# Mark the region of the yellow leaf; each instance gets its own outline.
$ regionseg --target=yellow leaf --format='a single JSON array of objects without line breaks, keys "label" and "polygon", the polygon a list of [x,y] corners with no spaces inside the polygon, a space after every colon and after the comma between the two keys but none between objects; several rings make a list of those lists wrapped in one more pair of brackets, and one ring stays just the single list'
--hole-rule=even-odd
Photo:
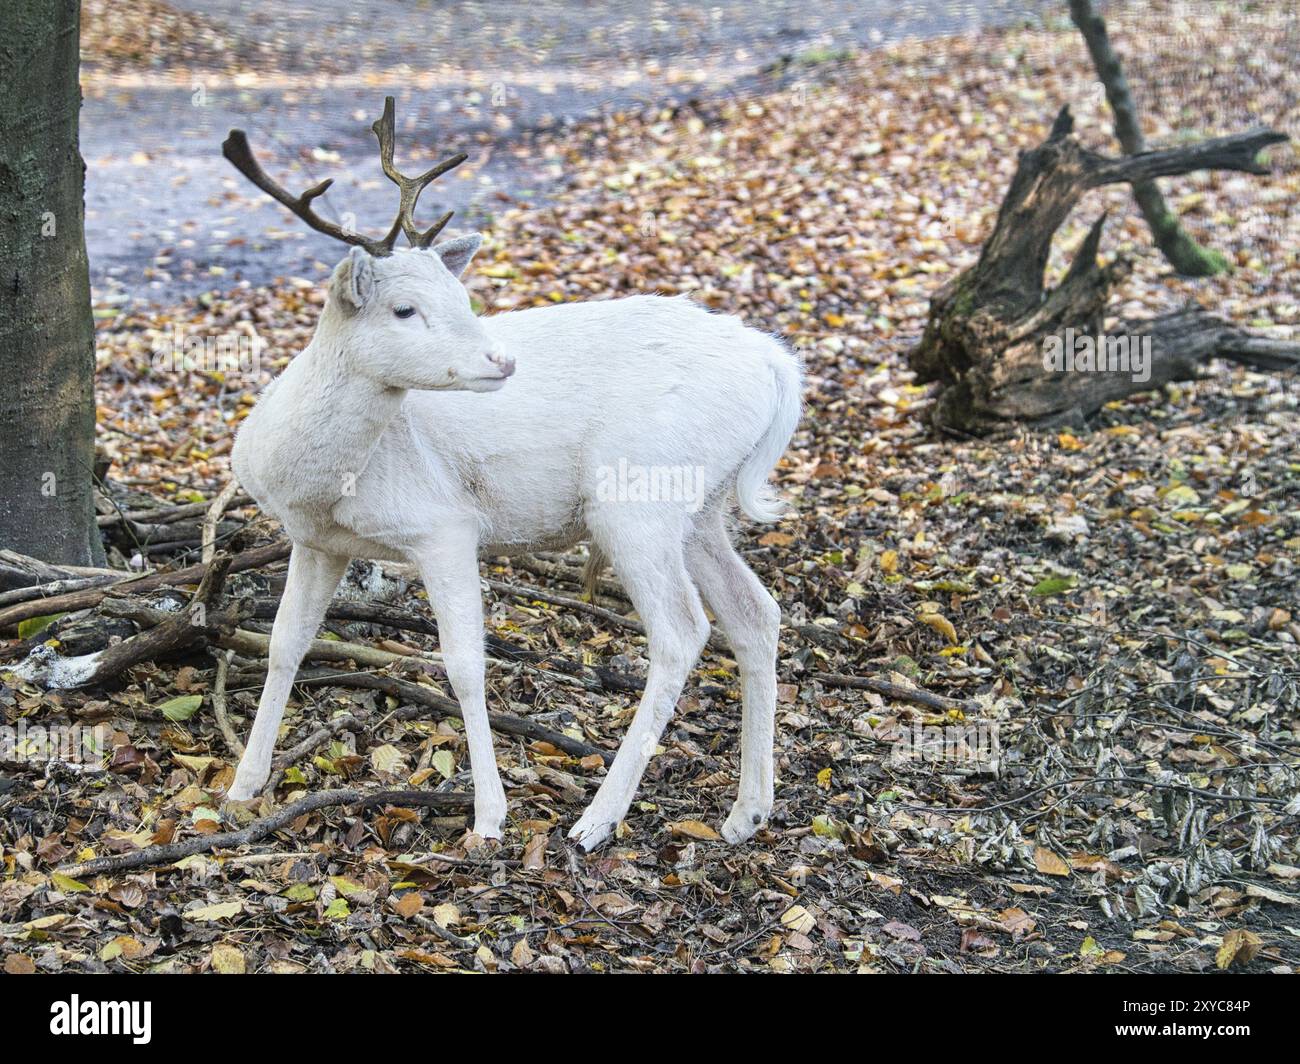
[{"label": "yellow leaf", "polygon": [[195,922],[213,922],[234,917],[241,912],[242,906],[239,900],[205,906],[186,912],[182,915]]},{"label": "yellow leaf", "polygon": [[705,841],[712,841],[720,838],[717,832],[702,822],[688,819],[670,824],[670,829],[673,836],[682,837]]},{"label": "yellow leaf", "polygon": [[898,567],[898,555],[897,551],[891,549],[883,552],[880,557],[879,564],[881,571],[888,575],[893,575],[896,571]]},{"label": "yellow leaf", "polygon": [[120,956],[128,960],[134,960],[145,954],[145,946],[133,937],[123,935],[113,938],[100,952],[100,959],[106,962]]},{"label": "yellow leaf", "polygon": [[450,778],[454,773],[454,759],[452,754],[449,750],[443,749],[435,752],[431,759],[432,766],[440,772],[444,778]]},{"label": "yellow leaf", "polygon": [[1252,932],[1242,929],[1234,929],[1223,936],[1222,943],[1216,955],[1216,966],[1221,970],[1233,965],[1245,965],[1254,959],[1262,944],[1262,940]]},{"label": "yellow leaf", "polygon": [[87,885],[60,873],[53,873],[50,878],[52,887],[64,893],[87,891],[90,889]]},{"label": "yellow leaf", "polygon": [[946,638],[950,644],[957,645],[959,642],[955,628],[949,620],[937,613],[925,613],[920,616],[920,621],[938,632]]},{"label": "yellow leaf", "polygon": [[213,946],[211,963],[212,969],[220,974],[246,974],[246,961],[242,951],[233,945],[224,943],[218,943]]},{"label": "yellow leaf", "polygon": [[815,929],[816,923],[815,919],[802,905],[794,905],[785,911],[780,918],[780,922],[791,931],[806,935]]}]

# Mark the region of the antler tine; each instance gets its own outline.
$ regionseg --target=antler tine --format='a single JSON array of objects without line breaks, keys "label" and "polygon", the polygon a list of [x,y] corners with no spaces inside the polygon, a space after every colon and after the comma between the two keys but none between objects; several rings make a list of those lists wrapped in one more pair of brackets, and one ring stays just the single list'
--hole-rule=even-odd
[{"label": "antler tine", "polygon": [[332,185],[333,179],[326,179],[295,197],[266,174],[254,156],[245,133],[239,129],[232,129],[222,146],[223,156],[256,186],[286,207],[310,226],[320,232],[346,243],[363,247],[372,254],[381,255],[390,254],[396,230],[383,240],[376,242],[318,216],[310,205]]},{"label": "antler tine", "polygon": [[381,163],[384,173],[400,190],[399,210],[393,226],[385,240],[390,251],[399,231],[404,233],[412,246],[425,249],[448,223],[455,212],[447,212],[427,230],[421,233],[414,219],[414,212],[419,196],[432,181],[464,162],[469,157],[462,152],[451,156],[417,177],[408,177],[397,170],[394,163],[395,141],[395,97],[386,96],[383,116],[372,124],[372,129],[379,143]]}]

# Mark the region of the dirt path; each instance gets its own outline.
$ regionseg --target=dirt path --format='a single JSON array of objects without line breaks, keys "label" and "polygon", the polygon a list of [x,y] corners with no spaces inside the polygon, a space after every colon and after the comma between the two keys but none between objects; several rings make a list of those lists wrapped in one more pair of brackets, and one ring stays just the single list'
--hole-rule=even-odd
[{"label": "dirt path", "polygon": [[306,232],[276,205],[247,186],[219,157],[219,146],[229,127],[244,127],[270,172],[296,189],[333,175],[337,184],[320,208],[326,215],[353,211],[360,229],[385,229],[393,211],[368,130],[387,92],[398,96],[405,157],[415,166],[419,131],[439,130],[439,150],[469,152],[472,160],[430,197],[424,210],[455,208],[461,225],[479,224],[505,202],[537,202],[564,177],[564,165],[538,157],[530,145],[540,133],[596,113],[688,98],[712,99],[773,83],[763,70],[785,59],[787,80],[817,76],[817,67],[849,51],[905,36],[945,34],[1038,14],[1043,0],[1004,0],[983,4],[922,0],[904,5],[872,0],[724,2],[703,7],[680,0],[592,5],[550,0],[527,4],[489,5],[468,0],[436,5],[398,0],[326,0],[259,6],[244,0],[175,0],[174,7],[202,15],[236,43],[229,63],[195,75],[163,65],[147,73],[110,75],[90,69],[83,76],[82,152],[87,162],[87,237],[96,294],[116,300],[172,301],[243,279],[262,284],[278,276],[319,277],[338,256],[328,239]]}]

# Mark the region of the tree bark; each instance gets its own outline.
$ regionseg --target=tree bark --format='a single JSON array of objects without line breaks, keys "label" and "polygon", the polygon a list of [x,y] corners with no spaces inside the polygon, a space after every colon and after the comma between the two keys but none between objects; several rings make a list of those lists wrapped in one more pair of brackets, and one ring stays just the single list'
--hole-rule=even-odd
[{"label": "tree bark", "polygon": [[[1076,138],[1068,108],[1062,108],[1046,141],[1024,153],[977,264],[950,281],[932,300],[925,334],[908,358],[920,381],[941,383],[931,420],[937,427],[963,434],[983,434],[1005,429],[1008,422],[1077,423],[1112,400],[1196,375],[1200,364],[1219,356],[1270,370],[1300,367],[1300,345],[1255,337],[1196,308],[1148,320],[1121,320],[1109,333],[1104,329],[1110,292],[1128,273],[1131,265],[1122,256],[1103,266],[1097,260],[1105,216],[1096,221],[1058,288],[1046,290],[1044,276],[1054,235],[1086,191],[1112,183],[1136,183],[1207,168],[1267,174],[1258,157],[1260,150],[1288,138],[1268,129],[1214,139],[1172,149],[1110,159],[1084,148]],[[1124,340],[1124,351],[1142,353],[1142,368],[1112,363],[1090,372],[1048,366],[1049,341],[1085,337],[1099,352],[1107,338]]]},{"label": "tree bark", "polygon": [[[1115,120],[1115,133],[1125,153],[1133,156],[1147,151],[1137,114],[1137,109],[1121,64],[1111,45],[1105,22],[1091,0],[1070,0],[1071,17],[1083,36]],[[1133,183],[1134,197],[1151,231],[1155,243],[1176,271],[1187,276],[1210,276],[1225,271],[1228,261],[1218,252],[1201,248],[1182,227],[1152,179]]]},{"label": "tree bark", "polygon": [[0,27],[0,81],[6,89],[0,111],[0,546],[54,562],[84,565],[103,561],[92,497],[95,412],[93,389],[94,345],[87,258],[84,240],[84,165],[79,150],[79,0],[5,0]]}]

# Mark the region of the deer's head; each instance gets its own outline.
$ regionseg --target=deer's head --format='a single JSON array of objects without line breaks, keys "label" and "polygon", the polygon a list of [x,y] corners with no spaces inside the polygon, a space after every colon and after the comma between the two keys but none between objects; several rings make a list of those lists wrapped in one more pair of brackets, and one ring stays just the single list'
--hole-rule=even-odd
[{"label": "deer's head", "polygon": [[[496,391],[515,370],[514,358],[494,348],[473,310],[460,278],[482,242],[477,234],[432,246],[433,240],[453,216],[449,211],[422,233],[413,218],[419,195],[432,181],[466,160],[464,153],[452,156],[415,178],[401,174],[394,165],[395,101],[387,96],[383,116],[373,124],[384,173],[401,190],[398,213],[384,238],[370,239],[318,216],[311,204],[333,184],[330,178],[294,196],[268,176],[257,163],[243,130],[232,130],[223,145],[223,154],[249,180],[318,231],[353,246],[349,254],[334,270],[325,313],[344,357],[352,360],[352,370],[392,388]],[[398,234],[405,234],[412,248],[395,252],[394,247]]]},{"label": "deer's head", "polygon": [[481,243],[479,235],[450,240],[434,248],[402,250],[388,256],[375,256],[357,246],[334,270],[326,310],[333,336],[355,372],[392,388],[496,391],[515,370],[514,359],[495,347],[471,307],[470,296],[459,279]]}]

